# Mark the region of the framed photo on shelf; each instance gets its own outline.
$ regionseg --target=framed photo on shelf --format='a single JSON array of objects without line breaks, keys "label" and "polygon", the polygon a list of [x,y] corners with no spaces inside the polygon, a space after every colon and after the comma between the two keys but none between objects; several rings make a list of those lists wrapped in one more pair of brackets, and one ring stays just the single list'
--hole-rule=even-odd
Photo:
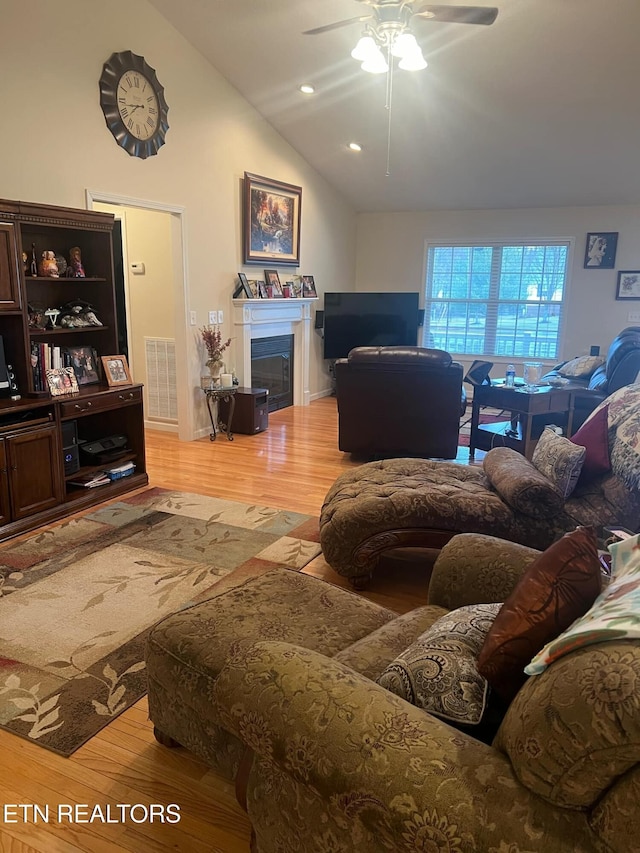
[{"label": "framed photo on shelf", "polygon": [[585,251],[584,266],[585,269],[614,269],[618,236],[618,232],[589,232],[587,236]]},{"label": "framed photo on shelf", "polygon": [[317,294],[313,275],[302,275],[302,282],[303,283],[302,290],[302,297],[317,297]]},{"label": "framed photo on shelf", "polygon": [[293,296],[297,298],[302,296],[303,283],[301,275],[292,275],[293,292]]},{"label": "framed photo on shelf", "polygon": [[259,298],[268,298],[268,295],[265,282],[262,280],[258,280],[257,282],[258,294]]},{"label": "framed photo on shelf", "polygon": [[251,298],[255,299],[259,298],[258,289],[258,284],[257,280],[248,280],[248,284],[251,294]]},{"label": "framed photo on shelf", "polygon": [[302,192],[301,187],[277,181],[245,171],[244,176],[243,213],[243,235],[244,263],[248,264],[274,260],[279,265],[299,265],[300,251],[301,198]]},{"label": "framed photo on shelf", "polygon": [[239,284],[234,291],[233,298],[251,298],[251,293],[249,283],[246,274],[242,273],[238,273]]},{"label": "framed photo on shelf", "polygon": [[73,367],[64,367],[60,368],[46,369],[46,377],[50,392],[52,396],[57,396],[79,392],[79,388],[76,376]]},{"label": "framed photo on shelf", "polygon": [[67,348],[66,353],[74,370],[78,385],[83,386],[100,382],[99,367],[99,363],[96,350],[89,346],[81,345]]},{"label": "framed photo on shelf", "polygon": [[267,292],[269,292],[269,288],[271,288],[271,295],[273,298],[282,297],[283,293],[281,284],[277,270],[264,269],[267,287]]},{"label": "framed photo on shelf", "polygon": [[285,282],[283,286],[283,296],[286,298],[290,298],[294,297],[294,290],[293,281],[290,280]]},{"label": "framed photo on shelf", "polygon": [[636,300],[640,300],[640,271],[619,271],[618,274],[616,296],[617,301],[627,299]]},{"label": "framed photo on shelf", "polygon": [[110,355],[102,357],[102,363],[106,379],[109,386],[114,386],[132,384],[132,379],[125,355]]}]

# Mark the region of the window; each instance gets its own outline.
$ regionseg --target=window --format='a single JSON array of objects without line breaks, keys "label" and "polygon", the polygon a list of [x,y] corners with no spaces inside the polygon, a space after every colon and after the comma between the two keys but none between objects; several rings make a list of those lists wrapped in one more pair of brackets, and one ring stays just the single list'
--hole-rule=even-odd
[{"label": "window", "polygon": [[524,244],[432,245],[427,247],[427,265],[425,299],[424,345],[460,354],[557,359],[565,298],[569,243],[560,241],[534,245]]}]

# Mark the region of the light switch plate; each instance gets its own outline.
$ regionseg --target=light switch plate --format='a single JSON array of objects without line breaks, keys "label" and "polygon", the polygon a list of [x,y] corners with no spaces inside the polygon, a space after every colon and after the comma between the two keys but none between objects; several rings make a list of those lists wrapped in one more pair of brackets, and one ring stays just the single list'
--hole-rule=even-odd
[{"label": "light switch plate", "polygon": [[221,324],[224,322],[224,314],[223,310],[219,310],[218,313],[218,323]]},{"label": "light switch plate", "polygon": [[628,321],[633,322],[640,322],[640,311],[630,311],[628,314]]},{"label": "light switch plate", "polygon": [[218,323],[217,315],[217,311],[209,311],[209,324],[213,324],[214,325]]},{"label": "light switch plate", "polygon": [[190,310],[190,323],[193,327],[197,324],[196,312],[192,310],[191,312]]}]

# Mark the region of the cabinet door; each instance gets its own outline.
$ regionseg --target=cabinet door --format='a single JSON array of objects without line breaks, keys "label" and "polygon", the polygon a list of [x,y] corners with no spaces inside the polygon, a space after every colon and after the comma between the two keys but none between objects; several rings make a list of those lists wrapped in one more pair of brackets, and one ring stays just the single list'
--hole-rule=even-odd
[{"label": "cabinet door", "polygon": [[11,520],[10,513],[10,507],[8,481],[7,458],[5,441],[0,438],[0,527]]},{"label": "cabinet door", "polygon": [[52,425],[9,435],[6,439],[6,450],[9,473],[9,488],[12,520],[17,520],[55,506],[61,502],[63,494],[62,461],[56,426]]},{"label": "cabinet door", "polygon": [[20,309],[21,305],[18,268],[17,247],[14,224],[10,223],[0,223],[0,311]]}]

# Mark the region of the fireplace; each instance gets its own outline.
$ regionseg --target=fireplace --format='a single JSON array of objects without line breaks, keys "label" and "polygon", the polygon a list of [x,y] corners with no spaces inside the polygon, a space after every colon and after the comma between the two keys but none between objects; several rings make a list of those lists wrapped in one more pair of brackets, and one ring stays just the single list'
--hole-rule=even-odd
[{"label": "fireplace", "polygon": [[256,382],[252,372],[252,344],[254,340],[281,337],[293,338],[293,352],[290,361],[290,380],[293,406],[307,406],[310,401],[309,383],[312,327],[311,304],[319,302],[317,298],[275,298],[271,299],[233,299],[234,353],[236,373],[242,386],[253,388],[265,386]]},{"label": "fireplace", "polygon": [[268,403],[268,411],[275,411],[293,405],[293,375],[294,335],[280,335],[271,337],[252,339],[251,344],[251,383],[253,388],[265,388],[269,390]]}]

